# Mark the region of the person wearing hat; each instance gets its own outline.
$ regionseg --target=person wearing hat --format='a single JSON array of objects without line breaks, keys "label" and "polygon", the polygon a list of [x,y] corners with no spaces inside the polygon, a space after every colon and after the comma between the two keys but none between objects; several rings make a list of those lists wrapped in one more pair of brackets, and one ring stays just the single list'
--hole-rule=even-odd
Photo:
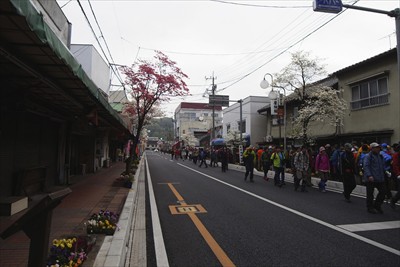
[{"label": "person wearing hat", "polygon": [[352,146],[349,142],[344,145],[345,150],[340,156],[341,162],[340,167],[341,165],[341,170],[343,181],[343,187],[344,189],[343,194],[347,202],[350,203],[350,196],[355,187],[356,187],[355,172],[356,167],[355,160],[352,150]]},{"label": "person wearing hat", "polygon": [[386,143],[382,143],[381,145],[381,149],[380,154],[383,156],[385,168],[385,197],[388,201],[392,198],[392,194],[390,188],[390,181],[392,174],[392,162],[391,147]]},{"label": "person wearing hat", "polygon": [[263,168],[264,174],[264,175],[263,179],[267,181],[269,180],[268,176],[267,176],[271,166],[271,160],[272,150],[272,146],[267,147],[269,148],[266,147],[261,155],[261,163]]},{"label": "person wearing hat", "polygon": [[307,192],[306,187],[309,167],[310,165],[309,160],[309,156],[307,151],[307,147],[303,145],[295,155],[294,158],[293,164],[296,172],[294,176],[294,181],[295,191],[297,191],[299,186],[300,186],[300,181],[302,181],[301,187],[301,191],[303,192]]},{"label": "person wearing hat", "polygon": [[318,174],[321,179],[319,183],[318,182],[319,190],[322,192],[326,192],[326,183],[329,177],[330,171],[330,161],[329,157],[326,152],[325,148],[322,145],[319,150],[319,153],[316,158],[315,163],[315,170],[316,174]]},{"label": "person wearing hat", "polygon": [[282,151],[281,147],[277,145],[275,152],[271,154],[271,159],[274,171],[275,171],[274,181],[274,185],[277,186],[282,187],[285,183],[285,179],[284,181],[285,175],[285,171],[284,173],[285,167],[285,155]]},{"label": "person wearing hat", "polygon": [[243,154],[245,165],[246,170],[244,180],[246,181],[250,173],[250,182],[254,182],[253,177],[254,168],[256,160],[256,155],[252,147],[251,146],[247,148]]},{"label": "person wearing hat", "polygon": [[[380,153],[380,144],[374,142],[369,145],[371,150],[364,158],[363,168],[364,170],[364,181],[366,184],[367,197],[366,199],[367,207],[367,211],[374,214],[379,213],[383,213],[381,206],[385,197],[385,186],[384,188],[385,174],[384,161],[383,157]],[[374,200],[374,191],[375,187],[378,191],[378,194]]]}]

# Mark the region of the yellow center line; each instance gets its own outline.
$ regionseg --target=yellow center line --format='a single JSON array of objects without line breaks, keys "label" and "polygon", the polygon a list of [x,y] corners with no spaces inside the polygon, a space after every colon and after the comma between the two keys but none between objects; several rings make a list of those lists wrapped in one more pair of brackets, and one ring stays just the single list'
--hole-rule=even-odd
[{"label": "yellow center line", "polygon": [[[223,266],[235,266],[235,265],[230,259],[224,251],[219,245],[197,216],[195,213],[188,213],[188,215],[199,231],[202,236],[213,252],[222,265]],[[168,183],[169,188],[170,188],[178,200],[182,203],[186,204],[183,198],[171,183]]]}]

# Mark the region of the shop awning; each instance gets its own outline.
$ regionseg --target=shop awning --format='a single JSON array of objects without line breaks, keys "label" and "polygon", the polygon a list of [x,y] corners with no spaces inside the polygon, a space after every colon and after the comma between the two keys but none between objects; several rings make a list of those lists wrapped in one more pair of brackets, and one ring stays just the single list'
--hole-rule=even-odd
[{"label": "shop awning", "polygon": [[42,103],[38,106],[39,112],[54,116],[54,114],[62,114],[63,118],[72,118],[78,116],[87,116],[95,111],[99,119],[99,126],[111,127],[128,132],[128,125],[109,104],[106,98],[84,71],[81,66],[72,55],[69,50],[59,39],[46,23],[30,1],[12,0],[0,1],[0,77],[4,86],[3,97],[14,99],[21,95],[28,96],[25,98],[34,103]]}]

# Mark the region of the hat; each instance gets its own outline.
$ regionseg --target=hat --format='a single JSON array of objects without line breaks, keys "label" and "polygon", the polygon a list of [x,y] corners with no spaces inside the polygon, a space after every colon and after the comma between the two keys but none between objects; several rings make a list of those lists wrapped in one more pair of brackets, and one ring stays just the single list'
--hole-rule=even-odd
[{"label": "hat", "polygon": [[374,142],[370,144],[370,146],[371,148],[380,147],[380,145],[378,143]]},{"label": "hat", "polygon": [[387,148],[388,146],[388,144],[386,143],[382,143],[381,146],[383,148]]},{"label": "hat", "polygon": [[326,144],[325,147],[328,148],[332,146],[330,144]]},{"label": "hat", "polygon": [[321,153],[321,151],[325,151],[325,149],[322,145],[319,150]]},{"label": "hat", "polygon": [[344,146],[346,148],[351,149],[352,147],[353,146],[349,143],[345,143]]}]

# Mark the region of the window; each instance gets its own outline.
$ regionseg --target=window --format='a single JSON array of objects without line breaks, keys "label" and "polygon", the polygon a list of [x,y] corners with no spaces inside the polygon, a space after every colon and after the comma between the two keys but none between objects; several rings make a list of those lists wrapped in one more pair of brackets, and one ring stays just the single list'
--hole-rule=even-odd
[{"label": "window", "polygon": [[181,119],[188,120],[195,120],[196,118],[196,113],[186,112],[184,113],[183,113],[180,115]]},{"label": "window", "polygon": [[227,132],[229,132],[231,128],[231,125],[229,124],[227,124]]},{"label": "window", "polygon": [[380,77],[382,78],[372,79],[367,81],[363,81],[359,83],[354,85],[351,87],[352,93],[351,109],[353,110],[365,108],[380,105],[387,104],[389,100],[388,87],[388,81],[387,77]]}]

